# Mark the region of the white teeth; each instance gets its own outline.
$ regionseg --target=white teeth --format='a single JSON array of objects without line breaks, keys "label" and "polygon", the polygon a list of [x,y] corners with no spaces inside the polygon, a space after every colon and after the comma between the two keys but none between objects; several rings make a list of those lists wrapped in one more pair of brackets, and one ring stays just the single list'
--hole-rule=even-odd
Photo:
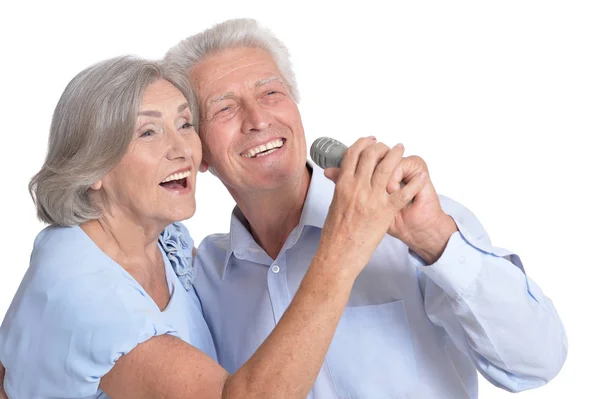
[{"label": "white teeth", "polygon": [[275,149],[277,148],[272,148],[274,149],[271,149],[265,152],[257,154],[256,157],[259,157],[267,155],[277,150]]},{"label": "white teeth", "polygon": [[175,173],[171,175],[164,179],[161,183],[164,183],[175,180],[179,180],[185,178],[186,178],[191,175],[191,171],[188,170],[188,171],[177,173]]},{"label": "white teeth", "polygon": [[248,150],[241,154],[243,157],[250,158],[267,155],[271,153],[276,149],[282,147],[284,143],[283,139],[277,139],[270,142],[256,147]]}]

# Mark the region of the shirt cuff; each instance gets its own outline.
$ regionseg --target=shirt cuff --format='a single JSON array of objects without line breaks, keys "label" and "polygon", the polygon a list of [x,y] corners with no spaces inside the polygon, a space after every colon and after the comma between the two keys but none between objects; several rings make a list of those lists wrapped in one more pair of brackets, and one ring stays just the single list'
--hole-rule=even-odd
[{"label": "shirt cuff", "polygon": [[474,247],[467,241],[460,230],[452,234],[442,255],[435,263],[428,265],[413,251],[409,251],[409,258],[412,263],[451,297],[456,297],[473,285],[483,266],[483,260],[484,252]]}]

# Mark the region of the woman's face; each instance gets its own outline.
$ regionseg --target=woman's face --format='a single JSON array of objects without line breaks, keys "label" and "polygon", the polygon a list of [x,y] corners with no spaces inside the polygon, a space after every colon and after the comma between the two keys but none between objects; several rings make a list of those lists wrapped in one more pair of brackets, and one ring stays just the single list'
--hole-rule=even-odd
[{"label": "woman's face", "polygon": [[114,217],[127,217],[142,226],[154,223],[163,225],[189,218],[195,213],[195,186],[198,169],[202,158],[201,143],[195,128],[192,124],[192,115],[186,99],[177,88],[165,80],[159,80],[147,86],[139,111],[133,137],[126,154],[117,166],[100,181],[91,186],[101,194],[104,214]]}]

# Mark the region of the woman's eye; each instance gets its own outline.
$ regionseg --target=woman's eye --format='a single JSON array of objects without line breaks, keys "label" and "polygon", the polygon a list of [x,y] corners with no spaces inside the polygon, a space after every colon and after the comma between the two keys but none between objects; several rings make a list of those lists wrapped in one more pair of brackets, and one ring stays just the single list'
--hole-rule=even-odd
[{"label": "woman's eye", "polygon": [[187,122],[185,123],[180,127],[183,129],[193,128],[195,126],[191,123]]},{"label": "woman's eye", "polygon": [[277,93],[276,91],[272,90],[270,91],[269,92],[268,90],[267,95],[272,95]]},{"label": "woman's eye", "polygon": [[155,133],[154,130],[147,130],[143,132],[140,136],[141,137],[149,137],[153,135]]}]

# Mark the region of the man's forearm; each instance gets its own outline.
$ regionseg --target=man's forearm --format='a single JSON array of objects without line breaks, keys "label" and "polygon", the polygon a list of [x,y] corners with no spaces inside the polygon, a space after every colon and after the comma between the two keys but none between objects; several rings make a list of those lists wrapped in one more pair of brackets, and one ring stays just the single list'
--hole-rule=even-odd
[{"label": "man's forearm", "polygon": [[[478,366],[479,370],[506,390],[519,391],[543,385],[557,374],[565,360],[567,349],[566,336],[557,313],[552,303],[532,281],[523,272],[517,256],[504,254],[503,250],[490,248],[488,253],[469,244],[457,233],[451,239],[445,252],[436,264],[422,267],[423,273],[436,284],[429,284],[425,294],[426,311],[432,320],[436,320],[448,333],[460,349],[473,353],[470,357]],[[518,264],[512,263],[505,258],[511,259]]]},{"label": "man's forearm", "polygon": [[430,227],[419,231],[414,238],[409,244],[410,249],[420,256],[427,264],[433,264],[441,257],[452,234],[453,234],[457,231],[457,227],[452,217],[446,215],[437,222]]}]

